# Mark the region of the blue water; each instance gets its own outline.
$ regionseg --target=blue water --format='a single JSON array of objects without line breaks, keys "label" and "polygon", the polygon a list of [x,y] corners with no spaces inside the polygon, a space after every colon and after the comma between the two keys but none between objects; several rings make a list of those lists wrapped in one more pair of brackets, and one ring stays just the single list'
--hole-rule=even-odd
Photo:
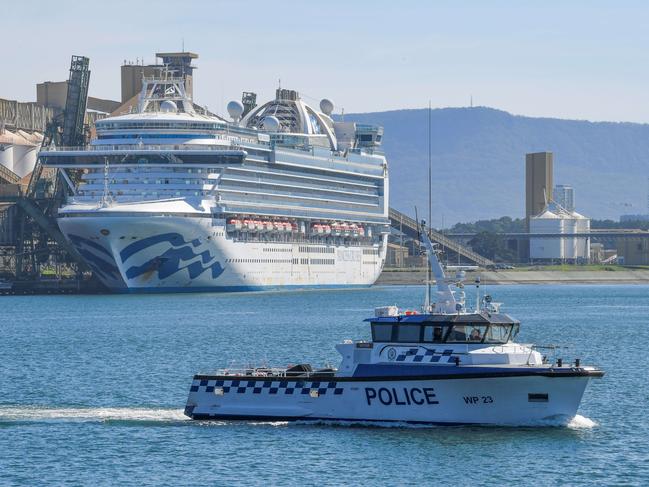
[{"label": "blue water", "polygon": [[395,428],[300,424],[201,423],[185,420],[182,411],[193,373],[230,365],[263,361],[277,365],[301,361],[337,364],[334,344],[346,338],[369,338],[368,327],[362,321],[378,305],[418,306],[422,290],[412,287],[384,287],[367,290],[278,293],[121,296],[33,296],[0,298],[0,485],[278,485],[347,484],[487,485],[500,484],[545,485],[649,485],[649,423],[646,410],[649,400],[649,286],[500,286],[490,288],[496,301],[505,301],[505,310],[523,322],[519,341],[564,344],[563,358],[601,365],[608,374],[588,387],[578,417],[567,426],[527,428],[469,427]]}]

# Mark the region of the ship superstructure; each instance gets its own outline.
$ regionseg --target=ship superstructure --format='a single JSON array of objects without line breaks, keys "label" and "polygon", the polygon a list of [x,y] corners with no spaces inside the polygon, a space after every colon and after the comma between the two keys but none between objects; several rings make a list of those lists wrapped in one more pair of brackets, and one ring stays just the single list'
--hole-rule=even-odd
[{"label": "ship superstructure", "polygon": [[245,290],[292,287],[368,286],[376,280],[382,269],[387,242],[388,220],[388,163],[379,149],[383,131],[381,127],[332,120],[333,103],[322,99],[319,111],[306,104],[294,90],[278,89],[274,100],[246,112],[242,104],[232,101],[228,106],[231,122],[196,107],[185,91],[183,80],[163,71],[159,76],[145,79],[136,111],[96,122],[96,137],[84,149],[46,148],[40,155],[43,166],[59,168],[70,194],[58,214],[58,225],[102,282],[115,291],[152,291]]}]

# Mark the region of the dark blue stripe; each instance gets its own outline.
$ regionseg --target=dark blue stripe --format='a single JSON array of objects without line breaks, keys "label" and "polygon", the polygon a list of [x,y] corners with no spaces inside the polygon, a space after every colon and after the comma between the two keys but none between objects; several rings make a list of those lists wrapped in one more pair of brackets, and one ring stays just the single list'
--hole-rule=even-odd
[{"label": "dark blue stripe", "polygon": [[359,364],[352,377],[357,378],[367,377],[370,382],[372,377],[406,377],[429,376],[458,376],[467,375],[471,376],[480,375],[486,375],[502,373],[524,373],[533,374],[539,372],[549,372],[548,368],[539,368],[527,367],[523,368],[501,367],[486,367],[482,366],[478,367],[447,365],[414,365],[401,364],[397,365],[389,364]]},{"label": "dark blue stripe", "polygon": [[[125,247],[120,253],[120,257],[123,263],[134,254],[151,246],[164,242],[168,242],[177,247],[183,245],[189,244],[190,242],[185,241],[181,234],[172,232],[149,237],[137,241]],[[197,243],[196,240],[191,242],[195,247]]]}]

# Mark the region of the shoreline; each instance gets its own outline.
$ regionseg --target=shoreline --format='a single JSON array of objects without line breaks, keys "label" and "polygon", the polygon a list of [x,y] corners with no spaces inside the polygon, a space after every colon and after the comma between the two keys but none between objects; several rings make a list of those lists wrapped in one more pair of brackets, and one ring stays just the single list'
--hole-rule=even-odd
[{"label": "shoreline", "polygon": [[[586,270],[562,271],[558,270],[548,271],[510,271],[504,270],[500,271],[466,272],[465,282],[469,283],[474,281],[476,277],[480,276],[482,282],[490,285],[509,284],[601,284],[605,285],[618,284],[649,284],[649,270],[630,269],[611,271],[592,271]],[[381,274],[375,285],[419,285],[424,284],[426,277],[425,269],[403,270],[386,269]]]}]

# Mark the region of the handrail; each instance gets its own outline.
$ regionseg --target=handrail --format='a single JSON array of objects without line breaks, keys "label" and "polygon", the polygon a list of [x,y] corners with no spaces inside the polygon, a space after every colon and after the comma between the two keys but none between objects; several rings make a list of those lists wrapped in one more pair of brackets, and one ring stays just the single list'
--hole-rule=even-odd
[{"label": "handrail", "polygon": [[3,179],[10,184],[15,184],[19,182],[21,178],[15,173],[4,166],[0,164],[0,179]]},{"label": "handrail", "polygon": [[[484,267],[495,264],[494,262],[483,256],[438,232],[428,228],[429,237],[436,243],[440,244],[476,263]],[[418,228],[417,222],[410,217],[390,207],[389,212],[389,217],[392,222],[393,227],[397,228],[402,225],[412,231],[417,232]]]},{"label": "handrail", "polygon": [[223,376],[231,376],[235,377],[239,376],[254,377],[300,378],[304,377],[307,378],[316,376],[320,377],[325,376],[327,377],[332,376],[338,371],[334,368],[329,368],[325,370],[299,371],[291,371],[286,368],[272,367],[268,367],[258,366],[260,367],[236,368],[231,368],[217,369],[214,375]]},{"label": "handrail", "polygon": [[230,144],[230,146],[199,144],[141,144],[107,144],[103,145],[71,146],[58,146],[46,147],[41,150],[41,154],[47,153],[66,152],[87,152],[89,151],[98,152],[138,151],[183,151],[188,150],[199,151],[203,150],[208,151],[212,151],[235,152],[240,153],[244,151],[239,144]]}]

